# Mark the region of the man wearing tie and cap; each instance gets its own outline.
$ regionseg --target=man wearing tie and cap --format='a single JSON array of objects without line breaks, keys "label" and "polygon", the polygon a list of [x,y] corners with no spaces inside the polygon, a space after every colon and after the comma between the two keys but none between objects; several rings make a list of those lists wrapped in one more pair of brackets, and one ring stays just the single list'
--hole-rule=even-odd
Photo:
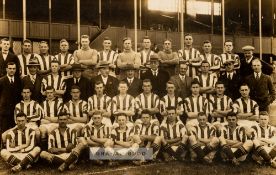
[{"label": "man wearing tie and cap", "polygon": [[137,69],[131,64],[127,64],[124,68],[124,69],[126,73],[126,78],[122,80],[125,81],[127,83],[128,87],[128,89],[127,93],[134,97],[138,96],[142,91],[142,81],[139,79],[135,77],[135,72]]},{"label": "man wearing tie and cap", "polygon": [[[259,59],[258,58],[253,56],[253,52],[255,48],[253,46],[247,45],[241,48],[244,52],[244,57],[245,58],[241,59],[240,74],[243,79],[244,79],[249,75],[253,73],[252,65],[252,61],[255,59]],[[260,60],[262,65],[262,70],[264,74],[270,75],[273,71],[273,67],[269,65],[269,64],[264,61]]]},{"label": "man wearing tie and cap", "polygon": [[87,101],[89,97],[93,94],[93,88],[94,84],[92,80],[90,80],[82,75],[82,73],[84,70],[84,68],[82,68],[81,64],[72,64],[71,67],[72,67],[71,70],[73,77],[66,80],[65,81],[66,86],[66,90],[63,98],[64,102],[68,102],[71,98],[71,88],[73,85],[77,85],[80,89],[81,92],[80,97],[81,100]]},{"label": "man wearing tie and cap", "polygon": [[13,62],[8,62],[7,65],[6,72],[7,70],[7,75],[1,78],[0,79],[0,130],[0,134],[8,129],[13,127],[15,126],[14,115],[14,110],[15,106],[19,101],[20,103],[21,95],[21,83],[20,78],[15,76],[16,68],[16,64]]},{"label": "man wearing tie and cap", "polygon": [[260,111],[268,111],[268,107],[270,103],[272,103],[275,99],[276,95],[274,87],[271,79],[269,76],[262,73],[262,65],[260,60],[258,59],[254,59],[252,62],[252,68],[254,72],[245,79],[246,82],[251,90],[250,93],[250,97],[258,103]]},{"label": "man wearing tie and cap", "polygon": [[166,88],[166,84],[170,77],[168,72],[159,68],[160,62],[159,56],[155,54],[150,56],[150,69],[146,71],[147,72],[141,74],[141,78],[142,80],[146,79],[150,79],[152,86],[152,92],[156,94],[161,98],[167,93]]},{"label": "man wearing tie and cap", "polygon": [[32,93],[31,95],[31,99],[36,101],[40,103],[43,101],[43,97],[41,93],[41,91],[42,75],[41,77],[38,73],[40,66],[40,65],[37,59],[30,59],[29,64],[27,64],[27,67],[29,71],[29,74],[22,78],[22,87],[30,87]]},{"label": "man wearing tie and cap", "polygon": [[235,66],[235,60],[231,59],[229,59],[224,62],[225,71],[221,72],[221,74],[219,78],[219,81],[223,82],[223,83],[225,87],[225,95],[229,96],[232,100],[235,100],[240,97],[239,88],[241,84],[241,79],[240,75],[236,72],[234,68]]}]

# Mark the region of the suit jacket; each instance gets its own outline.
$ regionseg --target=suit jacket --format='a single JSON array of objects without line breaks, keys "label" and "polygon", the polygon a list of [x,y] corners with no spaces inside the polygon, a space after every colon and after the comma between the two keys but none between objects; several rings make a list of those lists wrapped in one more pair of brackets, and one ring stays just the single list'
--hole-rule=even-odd
[{"label": "suit jacket", "polygon": [[180,79],[179,75],[175,75],[170,78],[170,79],[174,84],[176,89],[175,90],[175,95],[181,97],[183,99],[184,99],[189,96],[191,95],[191,83],[193,79],[191,77],[187,76],[185,76],[185,80],[184,82]]},{"label": "suit jacket", "polygon": [[16,65],[16,74],[14,75],[19,76],[19,71],[20,65],[18,57],[10,52],[8,52],[8,54],[6,58],[6,60],[4,60],[3,55],[1,50],[0,53],[0,77],[2,77],[6,75],[7,74],[6,69],[7,63],[10,62],[14,62]]},{"label": "suit jacket", "polygon": [[254,73],[246,77],[246,83],[249,85],[250,89],[250,95],[251,99],[255,100],[258,104],[260,106],[260,110],[264,109],[264,107],[268,106],[271,102],[275,100],[276,93],[271,79],[269,76],[262,73],[259,79],[260,80],[256,80]]},{"label": "suit jacket", "polygon": [[166,84],[169,79],[169,75],[168,72],[161,69],[158,69],[158,73],[157,76],[154,76],[152,73],[151,69],[150,69],[145,72],[146,73],[141,74],[141,78],[142,80],[146,79],[150,79],[152,84],[152,92],[156,94],[161,98],[165,95],[167,94],[166,89]]},{"label": "suit jacket", "polygon": [[231,98],[233,101],[240,97],[240,94],[239,89],[242,82],[242,78],[241,77],[238,73],[234,73],[232,78],[231,80],[227,78],[227,73],[225,72],[223,72],[220,76],[218,80],[219,81],[223,82],[223,83],[225,87],[225,92],[224,94]]},{"label": "suit jacket", "polygon": [[[7,76],[7,75],[5,76],[0,78],[0,118],[2,114],[5,115],[12,115],[12,116],[13,117],[13,112],[16,104],[21,101],[21,89],[22,91],[21,85],[21,81],[19,77],[14,77],[14,84],[12,85],[9,80]],[[12,120],[14,119],[12,118]]]},{"label": "suit jacket", "polygon": [[134,97],[138,96],[141,92],[142,94],[142,80],[138,79],[139,78],[134,78],[132,83],[130,85],[127,79],[126,77],[124,80],[123,78],[123,81],[127,82],[128,88],[128,89],[127,93]]},{"label": "suit jacket", "polygon": [[78,85],[80,87],[81,95],[80,93],[80,98],[85,101],[87,101],[89,97],[93,95],[93,81],[91,81],[88,79],[82,76],[81,77],[78,84],[75,84],[74,79],[75,78],[70,78],[65,81],[66,85],[66,90],[64,96],[64,102],[68,102],[71,98],[71,94],[70,94],[72,86],[74,85]]},{"label": "suit jacket", "polygon": [[40,103],[43,102],[44,98],[42,94],[41,93],[41,86],[42,80],[43,78],[39,75],[37,73],[36,77],[36,81],[35,79],[34,85],[31,80],[30,75],[28,75],[22,78],[22,87],[25,87],[26,86],[31,88],[31,93],[32,91],[31,98],[31,99],[36,101]]},{"label": "suit jacket", "polygon": [[[108,96],[112,98],[113,97],[117,95],[118,93],[118,88],[119,80],[116,78],[112,76],[108,75],[107,82],[105,85],[105,88],[104,93]],[[101,75],[98,75],[96,76],[94,81],[96,82],[99,81],[103,82]]]},{"label": "suit jacket", "polygon": [[[248,63],[247,63],[245,58],[243,58],[241,59],[240,74],[243,79],[244,81],[245,79],[245,78],[253,73],[253,70],[251,64],[252,66],[252,60],[257,59],[258,59],[257,57],[253,57],[251,61]],[[264,74],[271,75],[271,74],[273,71],[273,67],[267,63],[265,61],[261,60],[262,66],[262,71]]]}]

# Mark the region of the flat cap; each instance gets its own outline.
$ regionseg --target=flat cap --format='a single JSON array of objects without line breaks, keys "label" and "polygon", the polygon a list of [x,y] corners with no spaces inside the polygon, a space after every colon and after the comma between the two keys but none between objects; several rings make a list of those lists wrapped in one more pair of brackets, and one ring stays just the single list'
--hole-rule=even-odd
[{"label": "flat cap", "polygon": [[159,56],[156,54],[154,54],[150,56],[150,61],[159,61]]},{"label": "flat cap", "polygon": [[109,65],[111,64],[106,61],[101,61],[97,64],[96,68],[105,68],[111,66]]},{"label": "flat cap", "polygon": [[250,45],[245,45],[247,46],[242,47],[242,50],[247,51],[253,51],[255,48],[254,47]]}]

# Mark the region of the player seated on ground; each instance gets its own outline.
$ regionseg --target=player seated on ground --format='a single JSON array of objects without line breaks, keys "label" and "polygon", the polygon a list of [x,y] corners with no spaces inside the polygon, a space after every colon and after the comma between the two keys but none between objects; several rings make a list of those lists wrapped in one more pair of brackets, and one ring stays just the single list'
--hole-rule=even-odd
[{"label": "player seated on ground", "polygon": [[[141,122],[143,122],[136,125],[135,126],[134,136],[135,135],[139,136],[141,142],[139,145],[140,148],[144,148],[148,149],[152,148],[153,151],[152,152],[153,154],[151,158],[154,160],[156,159],[156,156],[160,148],[162,137],[159,136],[159,127],[155,122],[151,122],[151,118],[152,112],[149,110],[146,109],[141,112]],[[138,165],[145,162],[145,160],[141,160],[136,162]]]},{"label": "player seated on ground", "polygon": [[133,127],[133,123],[132,116],[134,116],[135,112],[135,99],[131,95],[127,94],[128,87],[126,82],[122,81],[121,81],[118,88],[119,94],[112,98],[112,113],[115,114],[115,120],[113,124],[113,128],[118,127],[117,119],[116,117],[116,113],[123,113],[127,115],[128,116],[127,121],[128,121],[127,125],[130,127]]},{"label": "player seated on ground", "polygon": [[254,151],[252,157],[257,163],[262,164],[267,164],[272,166],[272,167],[276,168],[276,130],[274,126],[269,125],[269,117],[267,112],[260,112],[259,120],[259,124],[255,126],[252,127],[253,131],[253,135],[252,140],[253,138]]},{"label": "player seated on ground", "polygon": [[7,135],[6,144],[6,148],[2,149],[1,152],[1,156],[4,160],[5,161],[12,166],[12,171],[14,172],[18,172],[22,170],[23,169],[31,167],[31,165],[37,158],[40,152],[40,148],[35,144],[35,131],[31,128],[26,126],[27,120],[27,115],[21,112],[16,115],[16,127],[9,131]]},{"label": "player seated on ground", "polygon": [[221,132],[221,136],[219,138],[221,146],[221,156],[223,161],[229,161],[233,163],[235,165],[239,165],[241,161],[243,161],[246,159],[247,155],[250,151],[252,149],[253,145],[252,141],[247,139],[247,137],[245,133],[245,128],[237,124],[238,122],[238,118],[235,112],[229,112],[227,115],[227,120],[228,124],[223,127]]},{"label": "player seated on ground", "polygon": [[156,94],[152,93],[152,85],[150,80],[149,79],[145,79],[144,81],[143,79],[143,84],[142,86],[143,92],[135,98],[136,104],[136,109],[138,117],[138,119],[134,122],[137,123],[141,123],[141,119],[140,118],[142,111],[146,109],[146,110],[150,112],[150,115],[154,118],[152,118],[151,122],[156,122],[154,123],[159,124],[159,121],[158,121],[156,116],[159,112],[159,106],[160,102],[159,98]]},{"label": "player seated on ground", "polygon": [[205,97],[201,96],[199,92],[200,90],[200,86],[199,82],[195,79],[194,79],[191,84],[191,89],[192,95],[186,98],[185,97],[184,103],[185,111],[188,118],[187,117],[186,124],[187,130],[189,131],[191,127],[196,125],[198,124],[198,120],[197,120],[199,112],[206,112],[207,110],[208,105],[208,101]]},{"label": "player seated on ground", "polygon": [[41,158],[44,159],[50,163],[59,166],[58,170],[62,172],[68,169],[73,169],[76,163],[81,152],[85,147],[86,146],[82,143],[76,143],[76,138],[74,137],[75,133],[71,132],[67,125],[69,118],[69,114],[64,111],[61,111],[58,115],[58,128],[57,128],[50,133],[48,140],[48,150],[46,151],[42,151],[40,155]]},{"label": "player seated on ground", "polygon": [[75,130],[77,135],[75,136],[79,137],[81,134],[82,129],[84,128],[88,121],[87,110],[88,107],[87,102],[80,99],[80,94],[81,94],[79,86],[73,85],[71,88],[71,100],[64,105],[64,110],[66,110],[66,112],[70,114],[69,120],[67,125],[71,130]]},{"label": "player seated on ground", "polygon": [[[105,89],[103,82],[99,81],[98,80],[95,84],[95,94],[92,96],[88,98],[88,114],[91,118],[95,112],[98,112],[102,113],[103,119],[102,118],[102,123],[110,127],[112,126],[111,119],[110,120],[111,112],[111,105],[112,99],[104,93],[104,87]],[[94,121],[90,119],[89,123],[92,124],[93,122]]]},{"label": "player seated on ground", "polygon": [[226,116],[231,110],[232,112],[232,105],[233,103],[231,98],[225,95],[224,96],[225,88],[225,87],[223,83],[218,81],[215,86],[216,94],[211,96],[209,100],[211,104],[210,106],[213,108],[211,114],[211,121],[214,126],[218,129],[224,125],[227,123]]},{"label": "player seated on ground", "polygon": [[172,81],[168,81],[166,85],[167,85],[166,91],[167,89],[167,95],[165,95],[162,99],[161,97],[160,104],[160,114],[161,114],[163,118],[162,119],[162,123],[167,121],[167,112],[166,108],[171,107],[172,107],[176,108],[177,116],[177,120],[181,122],[182,122],[179,117],[183,115],[184,110],[182,98],[176,96],[175,93],[175,86]]},{"label": "player seated on ground", "polygon": [[[14,120],[16,124],[16,116],[17,114],[22,112],[26,114],[27,118],[26,117],[27,121],[26,126],[27,126],[35,130],[36,138],[37,143],[40,139],[40,133],[38,127],[40,120],[43,116],[43,111],[39,103],[31,99],[31,92],[30,87],[24,87],[22,90],[21,94],[23,99],[20,103],[16,104],[14,112]],[[9,131],[8,129],[7,131],[2,134],[3,145],[4,143],[5,145],[6,137],[6,136]]]},{"label": "player seated on ground", "polygon": [[41,149],[43,150],[47,150],[48,136],[54,129],[58,128],[58,114],[62,108],[63,106],[62,100],[56,98],[54,94],[55,92],[54,88],[52,86],[48,86],[45,91],[46,95],[46,99],[41,105],[44,114],[44,118],[41,119],[41,123],[39,128],[41,137],[40,144]]},{"label": "player seated on ground", "polygon": [[164,149],[163,156],[164,154],[165,161],[170,161],[172,157],[178,160],[183,160],[182,155],[187,148],[187,143],[188,137],[186,129],[184,125],[181,121],[177,120],[177,111],[175,107],[169,107],[166,109],[167,113],[167,117],[168,117],[166,121],[160,125],[160,134],[162,138],[162,145]]},{"label": "player seated on ground", "polygon": [[104,163],[103,160],[105,158],[100,156],[104,154],[113,155],[114,152],[112,148],[113,147],[113,143],[111,137],[111,127],[108,126],[102,123],[103,117],[101,112],[98,111],[94,113],[92,117],[93,123],[89,124],[87,124],[83,131],[84,137],[80,139],[79,138],[80,142],[85,143],[89,148],[87,156],[91,156],[89,158],[93,160],[98,164],[101,165]]},{"label": "player seated on ground", "polygon": [[114,143],[114,148],[116,148],[117,153],[123,156],[124,156],[125,159],[130,159],[134,157],[139,147],[139,145],[141,141],[139,137],[140,136],[134,136],[134,128],[131,128],[127,126],[127,120],[128,116],[124,113],[120,113],[116,114],[118,125],[118,127],[114,128],[111,133],[111,137]]},{"label": "player seated on ground", "polygon": [[216,135],[216,128],[211,124],[207,122],[207,117],[205,113],[201,112],[199,113],[198,114],[198,124],[191,129],[191,136],[189,136],[189,142],[191,146],[191,160],[193,161],[197,159],[200,163],[202,161],[208,163],[208,164],[212,163],[219,144],[219,140],[217,136]]},{"label": "player seated on ground", "polygon": [[238,124],[244,127],[248,136],[251,136],[251,127],[257,125],[257,122],[259,114],[259,107],[257,103],[254,100],[250,99],[249,92],[250,94],[250,89],[248,85],[246,84],[241,84],[239,92],[240,90],[241,97],[236,100],[233,104],[233,110],[236,114],[237,113],[238,120]]}]

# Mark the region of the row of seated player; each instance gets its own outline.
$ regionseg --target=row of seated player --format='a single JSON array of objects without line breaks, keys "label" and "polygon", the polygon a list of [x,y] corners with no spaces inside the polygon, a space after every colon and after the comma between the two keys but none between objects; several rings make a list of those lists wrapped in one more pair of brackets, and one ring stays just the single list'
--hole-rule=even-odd
[{"label": "row of seated player", "polygon": [[151,122],[151,113],[147,110],[143,110],[141,114],[141,123],[132,128],[127,127],[127,115],[120,112],[117,116],[119,126],[113,129],[102,123],[103,117],[101,112],[94,113],[92,117],[94,122],[88,125],[84,128],[82,136],[77,137],[75,131],[71,129],[67,126],[69,119],[69,114],[65,112],[58,113],[58,127],[49,133],[49,137],[46,143],[47,147],[45,150],[37,144],[35,140],[36,134],[35,130],[27,126],[27,117],[23,112],[16,115],[17,126],[8,132],[6,139],[6,147],[1,150],[1,156],[6,162],[12,166],[12,171],[17,172],[34,166],[39,157],[48,161],[49,163],[57,165],[59,171],[72,170],[76,165],[77,161],[90,158],[96,164],[101,165],[108,161],[108,165],[113,166],[127,160],[137,165],[147,162],[155,161],[157,159],[163,159],[167,161],[177,160],[182,161],[188,158],[192,161],[196,161],[211,164],[215,156],[220,157],[224,162],[228,162],[238,166],[247,156],[251,151],[253,160],[260,164],[270,165],[275,168],[276,166],[276,132],[275,128],[269,125],[269,117],[266,113],[262,113],[259,117],[259,124],[251,127],[251,132],[247,134],[245,128],[237,124],[238,120],[235,113],[229,112],[226,117],[228,123],[219,129],[207,122],[207,115],[201,111],[198,115],[198,124],[188,128],[177,120],[177,113],[175,108],[167,108],[168,117],[167,121],[159,126]]}]

